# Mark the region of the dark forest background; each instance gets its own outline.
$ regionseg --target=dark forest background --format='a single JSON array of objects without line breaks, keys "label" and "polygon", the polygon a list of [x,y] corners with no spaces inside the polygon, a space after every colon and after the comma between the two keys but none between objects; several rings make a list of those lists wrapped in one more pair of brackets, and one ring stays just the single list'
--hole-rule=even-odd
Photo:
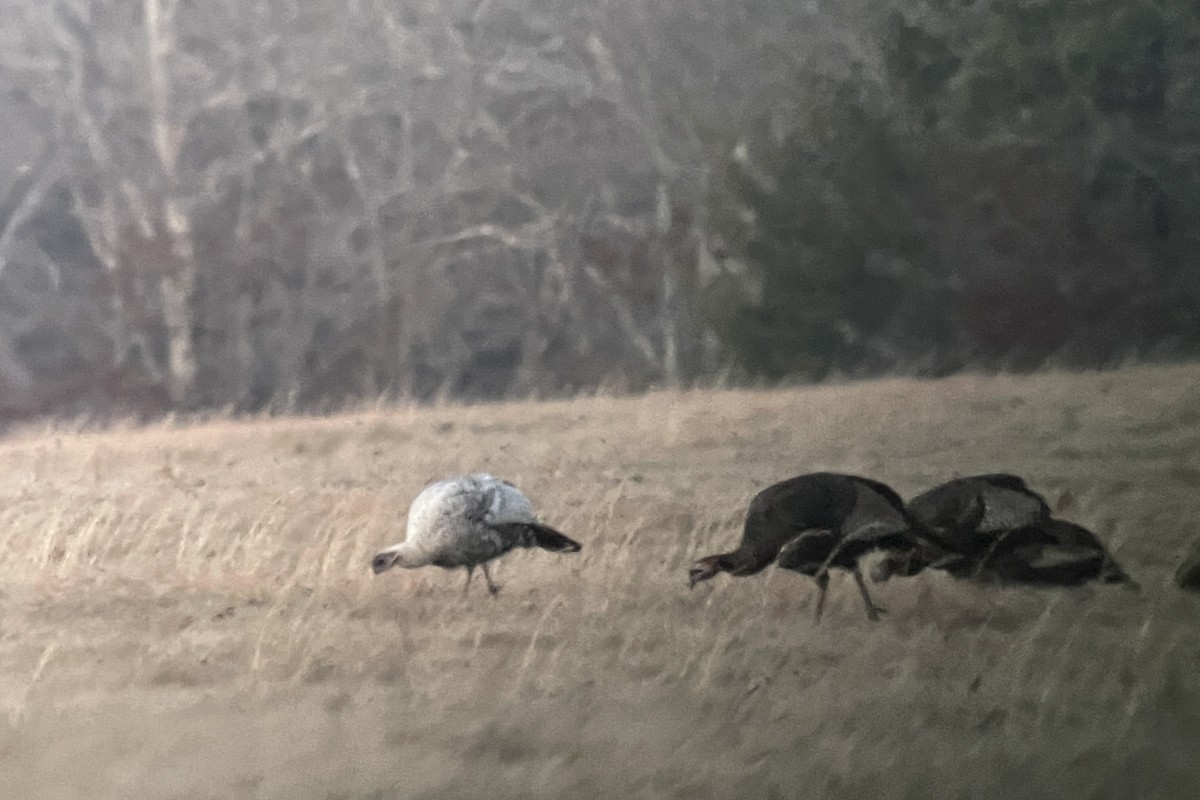
[{"label": "dark forest background", "polygon": [[1200,342],[1200,2],[1176,0],[845,0],[841,2],[597,0],[0,0],[0,415],[156,413],[170,409],[317,410],[365,398],[524,397],[703,383],[1073,367],[1195,357]]}]

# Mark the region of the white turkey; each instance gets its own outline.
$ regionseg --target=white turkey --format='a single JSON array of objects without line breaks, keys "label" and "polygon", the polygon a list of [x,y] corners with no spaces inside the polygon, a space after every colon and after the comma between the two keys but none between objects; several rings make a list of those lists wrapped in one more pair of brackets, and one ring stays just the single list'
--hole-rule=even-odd
[{"label": "white turkey", "polygon": [[377,575],[394,567],[415,568],[432,565],[448,569],[465,568],[467,575],[464,592],[468,589],[475,567],[481,567],[490,593],[494,596],[499,590],[488,571],[488,562],[517,547],[528,548],[535,547],[554,552],[578,552],[581,544],[537,520],[529,498],[511,483],[486,473],[477,473],[448,478],[428,485],[415,497],[409,509],[405,541],[376,553],[371,562],[373,572]]}]

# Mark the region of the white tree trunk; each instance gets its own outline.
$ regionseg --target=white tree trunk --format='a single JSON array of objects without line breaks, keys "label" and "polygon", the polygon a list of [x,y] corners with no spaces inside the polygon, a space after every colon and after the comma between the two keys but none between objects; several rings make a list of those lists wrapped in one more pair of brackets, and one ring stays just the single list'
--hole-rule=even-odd
[{"label": "white tree trunk", "polygon": [[176,179],[177,139],[169,118],[170,102],[166,59],[173,44],[173,36],[168,28],[169,14],[164,14],[161,0],[143,0],[147,62],[152,98],[152,136],[161,176],[161,203],[159,209],[168,238],[171,263],[163,265],[160,286],[163,320],[167,338],[167,358],[168,388],[172,401],[178,405],[187,405],[193,397],[197,367],[192,337],[196,277],[189,221],[176,202],[173,190]]}]

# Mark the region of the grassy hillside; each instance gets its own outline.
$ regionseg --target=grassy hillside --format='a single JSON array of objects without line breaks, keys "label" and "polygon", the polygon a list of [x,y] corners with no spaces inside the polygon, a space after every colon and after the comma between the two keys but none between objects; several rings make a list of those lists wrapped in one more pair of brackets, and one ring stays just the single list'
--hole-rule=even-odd
[{"label": "grassy hillside", "polygon": [[[1200,368],[1188,366],[1103,373],[885,381],[773,392],[693,392],[569,402],[369,411],[326,419],[279,419],[86,433],[33,430],[0,444],[0,778],[5,798],[487,798],[804,796],[857,798],[1194,797],[1200,769],[1200,599],[1173,588],[1172,570],[1200,534]],[[819,468],[861,473],[887,481],[905,496],[956,474],[1007,469],[1022,474],[1068,517],[1097,530],[1143,591],[1093,586],[1071,591],[981,588],[935,574],[879,585],[874,595],[890,612],[880,624],[867,622],[850,578],[835,575],[824,622],[812,624],[813,583],[792,573],[717,579],[688,592],[687,563],[736,543],[744,503],[768,482]],[[527,490],[547,521],[585,544],[581,554],[514,553],[495,570],[504,591],[493,601],[478,580],[464,599],[461,573],[429,569],[371,575],[367,561],[376,548],[402,539],[406,503],[429,478],[479,467],[506,476]]]}]

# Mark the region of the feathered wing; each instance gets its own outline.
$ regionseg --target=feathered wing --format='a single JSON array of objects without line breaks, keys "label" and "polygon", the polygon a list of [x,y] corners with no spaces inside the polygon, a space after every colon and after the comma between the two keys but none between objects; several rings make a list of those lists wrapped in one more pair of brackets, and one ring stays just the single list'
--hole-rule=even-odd
[{"label": "feathered wing", "polygon": [[810,575],[827,570],[838,551],[842,538],[832,531],[825,529],[809,529],[802,532],[782,547],[776,559],[777,567]]},{"label": "feathered wing", "polygon": [[536,521],[532,505],[528,497],[513,484],[486,473],[479,473],[462,478],[463,491],[469,498],[465,514],[470,520],[490,524],[513,522],[532,522]]},{"label": "feathered wing", "polygon": [[1049,520],[1050,516],[1049,506],[1041,495],[1031,490],[1017,491],[1005,488],[989,487],[980,492],[980,497],[984,506],[984,515],[976,527],[981,531],[990,531],[1005,530],[1024,525],[1038,524]]},{"label": "feathered wing", "polygon": [[915,497],[908,503],[907,510],[910,516],[921,525],[935,535],[944,531],[951,533],[976,529],[983,518],[986,510],[979,491],[980,487],[960,479],[934,488]]},{"label": "feathered wing", "polygon": [[905,505],[898,493],[888,485],[876,480],[860,476],[847,476],[857,487],[869,490],[875,494],[887,505],[902,515],[906,514]]},{"label": "feathered wing", "polygon": [[[908,515],[919,528],[919,535],[935,550],[975,558],[982,557],[996,545],[997,537],[1018,529],[1042,524],[1050,520],[1050,509],[1044,498],[1029,488],[1021,478],[1012,474],[997,473],[958,478],[939,485],[913,498],[907,506]],[[935,554],[930,561],[943,560]]]},{"label": "feathered wing", "polygon": [[866,541],[874,541],[882,547],[896,537],[908,534],[913,526],[900,497],[889,487],[879,482],[863,478],[854,477],[852,481],[854,492],[853,505],[839,529],[845,538]]}]

